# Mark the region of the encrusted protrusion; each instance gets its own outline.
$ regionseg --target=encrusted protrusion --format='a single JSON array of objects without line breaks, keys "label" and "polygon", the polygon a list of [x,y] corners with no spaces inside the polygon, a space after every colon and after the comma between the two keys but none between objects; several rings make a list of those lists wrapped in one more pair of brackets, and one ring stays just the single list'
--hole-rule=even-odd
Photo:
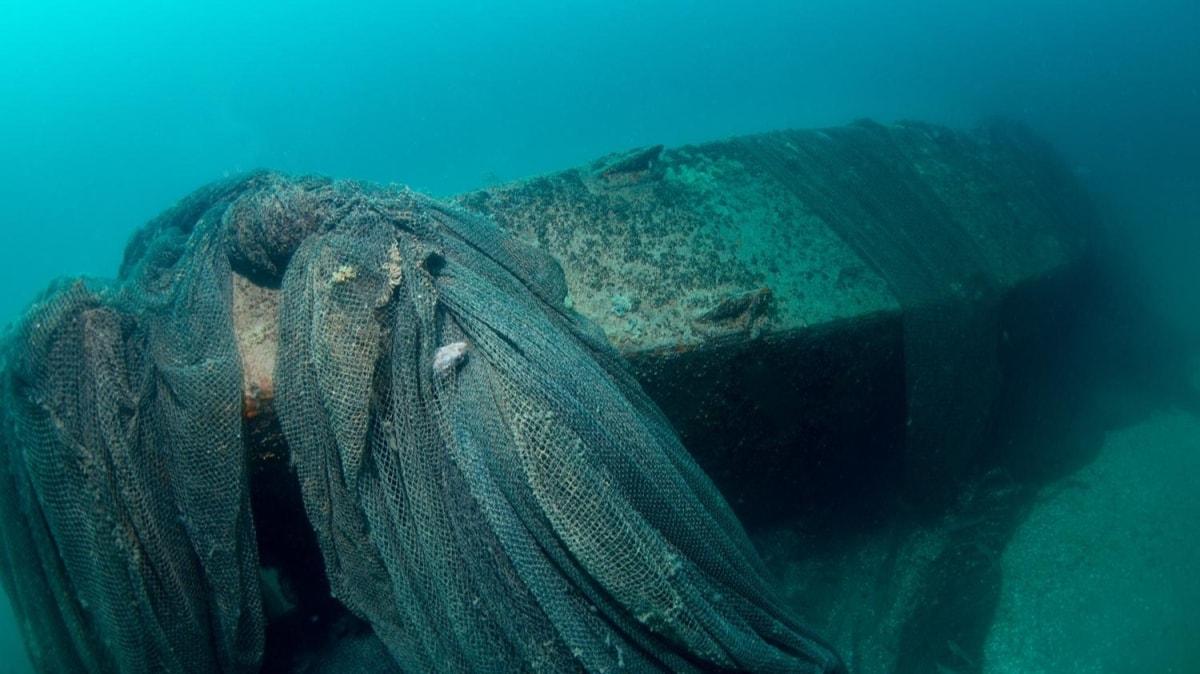
[{"label": "encrusted protrusion", "polygon": [[348,264],[344,264],[334,271],[331,279],[334,284],[342,284],[356,279],[358,275],[357,269],[353,266]]},{"label": "encrusted protrusion", "polygon": [[388,257],[383,266],[383,270],[387,277],[390,288],[396,288],[402,283],[403,277],[402,258],[398,243],[393,242],[389,248],[388,253]]},{"label": "encrusted protrusion", "polygon": [[747,332],[756,337],[759,330],[767,319],[773,294],[770,288],[763,287],[758,289],[730,296],[723,299],[715,306],[702,313],[694,319],[693,324],[697,331],[707,336]]}]

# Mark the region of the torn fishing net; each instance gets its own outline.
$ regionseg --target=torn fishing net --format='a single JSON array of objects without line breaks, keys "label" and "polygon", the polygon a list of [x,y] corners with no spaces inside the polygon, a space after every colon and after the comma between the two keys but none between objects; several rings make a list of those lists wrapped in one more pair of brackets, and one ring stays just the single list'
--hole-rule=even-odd
[{"label": "torn fishing net", "polygon": [[272,446],[289,455],[286,474],[298,484],[302,529],[314,539],[328,595],[370,628],[308,663],[308,671],[526,671],[832,671],[841,668],[835,654],[776,601],[762,564],[730,509],[598,331],[564,306],[565,284],[556,262],[502,234],[491,222],[403,189],[261,173],[203,188],[149,224],[132,239],[117,283],[62,281],[43,296],[4,340],[0,443],[0,575],[19,615],[32,658],[40,671],[259,671],[270,627],[260,566],[264,535],[298,525],[260,512],[248,465],[263,443],[245,420],[270,416],[281,433]]}]

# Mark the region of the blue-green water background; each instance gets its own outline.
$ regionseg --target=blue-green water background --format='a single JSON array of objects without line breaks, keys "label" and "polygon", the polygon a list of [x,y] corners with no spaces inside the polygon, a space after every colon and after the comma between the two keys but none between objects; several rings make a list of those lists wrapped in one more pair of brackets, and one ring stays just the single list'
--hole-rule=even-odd
[{"label": "blue-green water background", "polygon": [[[1194,237],[1200,196],[1200,3],[1193,0],[842,1],[458,2],[108,2],[4,0],[0,10],[0,313],[9,318],[53,275],[111,275],[130,230],[197,186],[224,174],[259,167],[404,183],[440,194],[559,168],[630,146],[695,142],[755,131],[842,123],[858,117],[913,118],[964,126],[997,114],[1022,119],[1056,144],[1087,181],[1122,206],[1140,207],[1141,227],[1175,223],[1173,237]],[[1178,251],[1161,230],[1144,245]],[[1186,283],[1186,266],[1160,275]]]},{"label": "blue-green water background", "polygon": [[[9,321],[52,277],[67,274],[112,275],[131,230],[196,186],[222,175],[257,167],[404,183],[439,195],[576,164],[607,152],[651,143],[679,144],[780,128],[840,124],[862,116],[887,121],[914,118],[964,127],[996,115],[1023,120],[1056,145],[1095,193],[1157,306],[1181,328],[1200,334],[1200,9],[1198,0],[1017,0],[1012,2],[764,1],[739,3],[702,1],[485,3],[481,2],[63,2],[2,0],[0,12],[0,323]],[[3,656],[17,646],[4,635]]]}]

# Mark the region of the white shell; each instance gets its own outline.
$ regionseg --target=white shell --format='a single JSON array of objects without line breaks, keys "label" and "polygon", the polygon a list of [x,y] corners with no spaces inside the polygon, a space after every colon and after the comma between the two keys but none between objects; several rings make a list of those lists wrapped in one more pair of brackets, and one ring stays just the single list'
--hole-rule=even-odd
[{"label": "white shell", "polygon": [[435,372],[440,373],[447,371],[457,365],[466,356],[469,346],[468,341],[459,341],[442,346],[437,349],[434,355],[433,366]]}]

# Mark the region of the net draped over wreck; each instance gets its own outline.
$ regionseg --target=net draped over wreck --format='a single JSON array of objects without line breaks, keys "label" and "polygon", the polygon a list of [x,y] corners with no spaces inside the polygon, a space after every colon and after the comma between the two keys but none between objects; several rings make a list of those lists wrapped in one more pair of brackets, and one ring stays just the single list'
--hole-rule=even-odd
[{"label": "net draped over wreck", "polygon": [[613,155],[574,168],[465,193],[457,201],[553,255],[563,266],[572,306],[601,327],[733,507],[779,579],[790,604],[834,644],[852,672],[972,671],[978,664],[999,577],[999,555],[1029,493],[1017,482],[1070,458],[1073,450],[1045,422],[1071,412],[1070,365],[1088,303],[1104,302],[1097,252],[1098,213],[1077,177],[1048,144],[1016,123],[995,122],[967,131],[916,122],[885,124],[862,121],[835,128],[781,131],[675,148],[651,147]]},{"label": "net draped over wreck", "polygon": [[[690,671],[694,670],[831,671],[840,667],[836,655],[774,600],[763,566],[729,508],[598,330],[565,306],[566,281],[554,260],[502,233],[490,220],[400,189],[262,173],[204,188],[137,233],[116,282],[70,281],[56,284],[33,306],[4,343],[0,443],[0,575],[19,615],[33,660],[43,672],[251,671],[280,665],[270,636],[290,604],[311,604],[314,584],[358,626],[306,664],[310,671]],[[308,536],[316,560],[300,556]],[[298,507],[287,508],[290,478]]]},{"label": "net draped over wreck", "polygon": [[[116,282],[62,281],[50,289],[5,338],[0,378],[0,573],[42,671],[826,671],[840,668],[834,649],[857,671],[930,671],[947,643],[965,643],[953,606],[968,602],[955,521],[906,531],[914,507],[941,523],[940,508],[970,493],[971,475],[1003,452],[1000,417],[1045,362],[1088,270],[1094,214],[1081,187],[1047,146],[1019,127],[1000,123],[964,133],[924,124],[859,122],[840,128],[772,133],[673,149],[644,148],[552,174],[462,194],[449,206],[402,189],[262,173],[204,187],[135,234]],[[766,542],[772,567],[788,577],[788,606],[780,607],[760,561],[722,494],[759,542],[777,525],[797,529],[795,545]],[[883,523],[883,534],[847,548],[832,529],[861,516]],[[987,524],[985,498],[961,518]],[[792,615],[817,624],[833,650]]]},{"label": "net draped over wreck", "polygon": [[967,132],[913,121],[886,125],[865,120],[841,127],[774,132],[676,148],[651,147],[605,157],[588,165],[467,193],[457,200],[554,256],[563,264],[573,306],[602,328],[743,518],[782,520],[797,514],[797,504],[823,509],[879,472],[899,483],[909,499],[936,505],[954,497],[956,480],[977,464],[995,426],[996,402],[1022,351],[1043,354],[1049,313],[1064,314],[1057,297],[1073,278],[1084,277],[1097,218],[1086,192],[1049,145],[1019,125],[998,121]]}]

